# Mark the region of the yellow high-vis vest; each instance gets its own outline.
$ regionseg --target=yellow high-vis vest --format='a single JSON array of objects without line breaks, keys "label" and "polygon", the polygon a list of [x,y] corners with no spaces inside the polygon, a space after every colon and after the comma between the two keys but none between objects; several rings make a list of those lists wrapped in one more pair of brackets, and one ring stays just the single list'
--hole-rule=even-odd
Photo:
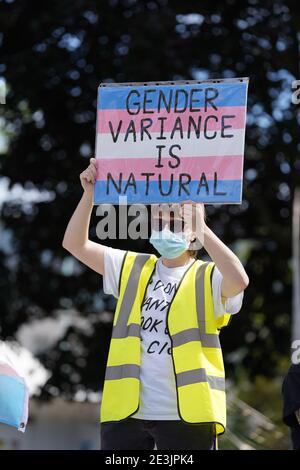
[{"label": "yellow high-vis vest", "polygon": [[[211,279],[215,263],[195,260],[186,271],[179,284],[167,311],[167,327],[171,340],[171,348],[176,384],[178,412],[180,419],[188,423],[214,423],[216,435],[224,433],[226,425],[225,375],[222,352],[219,339],[220,329],[228,324],[231,315],[227,313],[216,319],[214,313]],[[158,258],[154,255],[136,253],[128,251],[124,258],[119,283],[119,296],[116,308],[105,376],[100,413],[100,423],[124,420],[137,412],[139,406],[140,392],[141,343],[140,336],[142,304]]]}]

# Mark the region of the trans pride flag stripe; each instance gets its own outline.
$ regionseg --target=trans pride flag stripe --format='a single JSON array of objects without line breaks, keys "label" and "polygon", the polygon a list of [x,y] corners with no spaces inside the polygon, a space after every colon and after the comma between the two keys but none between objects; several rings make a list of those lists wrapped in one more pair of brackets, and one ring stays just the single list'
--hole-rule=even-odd
[{"label": "trans pride flag stripe", "polygon": [[241,203],[242,195],[243,162],[245,134],[248,79],[233,79],[196,83],[165,85],[161,82],[157,85],[149,83],[144,85],[126,84],[112,84],[100,85],[98,91],[97,129],[96,138],[97,178],[94,193],[94,204],[109,203],[118,204],[120,196],[127,196],[127,204],[138,203],[144,204],[178,202],[190,199],[207,203]]}]

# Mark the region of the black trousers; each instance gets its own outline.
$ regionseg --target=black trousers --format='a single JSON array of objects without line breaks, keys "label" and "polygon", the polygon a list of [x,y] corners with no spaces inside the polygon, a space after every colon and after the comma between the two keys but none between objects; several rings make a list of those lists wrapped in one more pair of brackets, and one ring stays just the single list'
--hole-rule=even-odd
[{"label": "black trousers", "polygon": [[175,420],[144,420],[133,418],[127,418],[126,420],[106,423],[101,423],[100,433],[101,435],[101,444],[100,448],[103,450],[153,450],[156,443],[157,450],[213,450],[215,447],[214,424],[191,424]]}]

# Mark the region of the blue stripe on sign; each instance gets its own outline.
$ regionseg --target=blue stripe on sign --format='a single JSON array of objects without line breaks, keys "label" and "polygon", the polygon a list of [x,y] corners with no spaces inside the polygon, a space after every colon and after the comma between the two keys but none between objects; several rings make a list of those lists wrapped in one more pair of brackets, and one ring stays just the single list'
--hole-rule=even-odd
[{"label": "blue stripe on sign", "polygon": [[[163,91],[166,98],[167,104],[170,95],[170,91],[173,90],[173,98],[172,102],[174,107],[174,94],[177,89],[183,90],[190,93],[191,88],[200,90],[204,90],[208,88],[217,88],[219,93],[218,97],[213,100],[214,104],[218,107],[227,106],[246,106],[247,83],[242,82],[233,84],[215,84],[217,83],[188,85],[145,87],[141,86],[101,87],[98,88],[98,96],[97,105],[98,109],[126,109],[126,99],[130,91],[136,90],[140,94],[140,98],[136,93],[132,94],[129,102],[129,106],[132,111],[137,110],[137,105],[133,105],[138,100],[140,103],[142,113],[143,106],[144,92],[148,90],[147,98],[150,102],[146,104],[146,109],[155,109],[158,105],[158,91]],[[204,107],[204,99],[205,93],[202,91],[193,93],[195,101],[193,105],[194,108]],[[184,93],[178,93],[178,108],[182,109],[185,103],[185,98]],[[208,103],[208,112],[213,109]],[[163,100],[160,107],[165,108]],[[155,92],[149,93],[149,90],[155,90]],[[208,97],[212,96],[210,91]]]},{"label": "blue stripe on sign", "polygon": [[[209,190],[207,195],[205,186],[202,186],[198,195],[197,192],[200,181],[191,181],[188,186],[190,193],[188,196],[185,191],[181,190],[181,194],[179,196],[179,185],[178,181],[173,181],[173,188],[171,194],[165,196],[160,193],[167,193],[170,186],[170,181],[161,181],[161,192],[158,181],[153,181],[148,184],[148,194],[146,194],[147,186],[146,181],[136,181],[136,192],[134,186],[129,186],[125,192],[127,181],[123,181],[121,185],[121,194],[119,194],[113,183],[105,181],[96,181],[94,189],[94,203],[97,204],[107,203],[112,204],[119,204],[119,196],[127,196],[127,204],[140,203],[147,204],[162,203],[181,202],[190,199],[194,201],[208,203],[241,203],[242,187],[242,180],[218,180],[214,191],[214,180],[207,181]],[[226,193],[222,195],[216,194],[221,192]],[[107,186],[108,184],[109,194],[107,194]]]},{"label": "blue stripe on sign", "polygon": [[19,427],[22,418],[25,395],[25,389],[23,381],[17,377],[8,376],[0,374],[0,422],[16,427]]}]

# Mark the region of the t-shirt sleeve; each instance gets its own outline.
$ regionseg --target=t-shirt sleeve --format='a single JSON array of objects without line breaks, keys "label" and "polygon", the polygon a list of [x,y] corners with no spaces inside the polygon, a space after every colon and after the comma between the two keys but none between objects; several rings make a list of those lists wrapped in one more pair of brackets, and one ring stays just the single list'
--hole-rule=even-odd
[{"label": "t-shirt sleeve", "polygon": [[216,265],[213,270],[212,279],[212,286],[214,305],[214,309],[216,318],[217,318],[225,314],[225,313],[234,314],[238,313],[240,311],[242,304],[244,295],[244,291],[232,297],[222,298],[221,291],[221,285],[223,277]]},{"label": "t-shirt sleeve", "polygon": [[118,290],[119,282],[122,266],[126,251],[109,247],[105,247],[104,256],[104,263],[103,286],[103,290],[105,294],[110,294],[117,298],[119,294]]}]

